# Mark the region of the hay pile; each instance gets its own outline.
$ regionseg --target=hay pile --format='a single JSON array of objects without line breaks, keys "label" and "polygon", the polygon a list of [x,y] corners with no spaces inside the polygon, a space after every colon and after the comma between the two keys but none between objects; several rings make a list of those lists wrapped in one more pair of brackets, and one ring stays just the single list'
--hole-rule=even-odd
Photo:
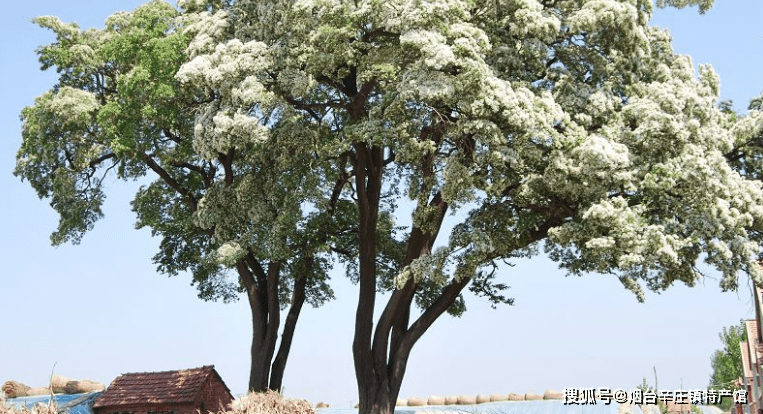
[{"label": "hay pile", "polygon": [[41,387],[31,388],[25,384],[10,380],[5,382],[2,387],[2,391],[5,395],[5,398],[14,398],[27,396],[46,395],[51,393],[58,394],[62,393],[69,394],[75,394],[88,393],[96,391],[103,391],[105,388],[104,384],[89,380],[73,380],[57,375],[53,375],[50,381],[50,387]]},{"label": "hay pile", "polygon": [[64,393],[64,389],[66,384],[71,380],[67,378],[59,375],[52,375],[50,382],[50,386],[54,393]]},{"label": "hay pile", "polygon": [[543,398],[543,396],[529,392],[525,394],[525,400],[542,400]]},{"label": "hay pile", "polygon": [[457,399],[457,400],[456,404],[461,405],[471,405],[476,404],[476,398],[475,396],[465,395],[459,395]]},{"label": "hay pile", "polygon": [[433,395],[428,397],[427,404],[430,405],[444,405],[445,403],[445,398],[439,396]]},{"label": "hay pile", "polygon": [[503,394],[495,393],[490,396],[490,401],[493,402],[498,402],[505,401],[507,400],[507,396]]},{"label": "hay pile", "polygon": [[87,393],[97,391],[101,391],[105,389],[104,384],[98,382],[87,380],[82,380],[80,381],[74,380],[67,382],[63,389],[65,394],[74,394]]},{"label": "hay pile", "polygon": [[26,396],[31,387],[21,383],[15,381],[9,380],[4,383],[2,387],[3,392],[7,398],[14,398],[19,397]]},{"label": "hay pile", "polygon": [[240,399],[235,400],[231,405],[231,410],[220,414],[315,414],[314,410],[305,400],[289,400],[284,398],[275,391],[270,390],[264,393],[259,393],[253,392]]},{"label": "hay pile", "polygon": [[554,390],[546,390],[543,395],[543,399],[548,400],[563,400],[564,398],[564,393],[560,391]]},{"label": "hay pile", "polygon": [[412,397],[407,400],[407,405],[410,406],[423,406],[427,405],[427,400],[417,397]]},{"label": "hay pile", "polygon": [[38,388],[33,388],[27,391],[27,396],[49,395],[51,392],[50,388],[46,387],[36,387]]}]

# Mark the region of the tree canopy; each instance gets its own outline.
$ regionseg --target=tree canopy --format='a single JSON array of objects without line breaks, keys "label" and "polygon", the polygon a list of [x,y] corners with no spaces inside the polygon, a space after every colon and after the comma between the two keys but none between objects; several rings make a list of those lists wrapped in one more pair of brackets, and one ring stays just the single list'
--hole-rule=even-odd
[{"label": "tree canopy", "polygon": [[[52,244],[77,243],[102,215],[108,177],[146,182],[137,193],[131,205],[137,216],[136,228],[151,228],[152,235],[161,237],[160,249],[153,259],[160,271],[172,275],[190,271],[202,300],[235,300],[244,291],[252,311],[252,362],[249,387],[254,390],[279,389],[297,320],[304,302],[317,306],[334,297],[327,283],[331,263],[325,251],[332,230],[323,224],[334,210],[302,211],[301,204],[319,197],[314,176],[276,175],[272,160],[289,155],[289,148],[277,146],[267,155],[258,154],[241,144],[199,147],[193,136],[199,106],[216,98],[181,87],[175,75],[187,58],[186,18],[166,2],[152,1],[131,12],[119,12],[108,18],[104,29],[81,30],[75,23],[64,23],[54,16],[42,16],[33,21],[56,34],[56,41],[37,50],[43,70],[55,67],[60,76],[57,84],[22,111],[23,139],[14,173],[31,184],[41,198],[48,198],[60,217],[58,228],[51,236]],[[281,309],[289,308],[276,354]],[[234,246],[229,242],[236,234],[250,242]],[[259,197],[267,187],[267,197]],[[336,240],[347,239],[339,233]]]}]

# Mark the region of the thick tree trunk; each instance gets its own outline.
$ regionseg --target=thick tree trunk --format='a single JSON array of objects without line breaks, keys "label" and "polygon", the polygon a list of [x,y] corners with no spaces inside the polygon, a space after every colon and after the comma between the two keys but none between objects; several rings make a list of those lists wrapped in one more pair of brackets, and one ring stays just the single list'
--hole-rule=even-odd
[{"label": "thick tree trunk", "polygon": [[[374,358],[372,354],[371,343],[373,328],[373,317],[376,288],[376,233],[383,167],[382,149],[375,147],[370,147],[364,143],[353,144],[355,155],[355,178],[359,209],[359,294],[356,315],[353,349],[354,364],[359,395],[361,413],[380,413],[389,412],[387,399],[390,394],[377,389],[377,385],[384,385],[386,381],[374,367]],[[385,406],[375,405],[380,399],[381,391]]]},{"label": "thick tree trunk", "polygon": [[392,393],[388,387],[382,387],[376,386],[369,390],[369,396],[364,403],[362,399],[359,408],[359,414],[369,413],[389,414],[393,413],[397,397],[398,392]]},{"label": "thick tree trunk", "polygon": [[249,391],[253,391],[260,392],[268,390],[268,376],[270,368],[270,361],[265,359],[263,354],[265,354],[263,344],[253,337],[250,356],[251,358],[251,363],[249,385]]},{"label": "thick tree trunk", "polygon": [[313,265],[312,257],[304,260],[304,266],[296,277],[292,294],[292,301],[286,319],[278,351],[274,360],[272,366],[269,388],[280,392],[282,388],[283,377],[296,325],[303,305],[306,297],[305,291],[308,274]]}]

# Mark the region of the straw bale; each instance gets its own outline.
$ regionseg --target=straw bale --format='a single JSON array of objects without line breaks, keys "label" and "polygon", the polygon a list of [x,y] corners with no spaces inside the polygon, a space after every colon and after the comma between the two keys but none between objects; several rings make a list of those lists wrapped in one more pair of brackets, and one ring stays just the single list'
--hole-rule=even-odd
[{"label": "straw bale", "polygon": [[66,384],[71,380],[67,378],[59,375],[53,375],[51,379],[50,386],[54,393],[63,393]]},{"label": "straw bale", "polygon": [[458,396],[447,396],[445,399],[445,405],[453,405],[458,403]]},{"label": "straw bale", "polygon": [[429,397],[427,401],[428,405],[444,405],[445,403],[445,398],[443,397],[433,395]]},{"label": "straw bale", "polygon": [[407,400],[399,398],[397,398],[395,406],[407,406]]},{"label": "straw bale", "polygon": [[459,394],[457,404],[462,405],[467,405],[476,404],[476,399],[474,396],[460,395]]},{"label": "straw bale", "polygon": [[525,396],[525,400],[542,400],[543,398],[543,396],[537,394],[531,393],[526,393]]},{"label": "straw bale", "polygon": [[423,398],[415,397],[409,397],[407,401],[408,406],[423,406],[427,405],[427,401]]},{"label": "straw bale", "polygon": [[490,396],[490,400],[491,402],[495,402],[506,401],[507,398],[506,395],[501,394],[497,393],[495,393]]},{"label": "straw bale", "polygon": [[32,388],[26,392],[28,396],[49,395],[51,392],[50,388],[46,387],[38,387],[36,388]]},{"label": "straw bale", "polygon": [[97,391],[101,391],[105,389],[104,384],[97,382],[89,380],[72,380],[68,381],[64,387],[64,393],[69,394],[74,394],[87,393]]},{"label": "straw bale", "polygon": [[262,393],[254,392],[250,393],[238,400],[236,404],[232,404],[231,410],[218,414],[249,414],[253,413],[262,414],[314,414],[315,410],[304,400],[291,400],[283,398],[279,393],[271,390]]},{"label": "straw bale", "polygon": [[514,393],[509,393],[507,397],[508,400],[511,401],[522,401],[526,398],[524,397],[526,396],[518,394]]},{"label": "straw bale", "polygon": [[483,403],[490,402],[490,396],[486,395],[478,394],[475,399],[476,403],[479,404]]},{"label": "straw bale", "polygon": [[329,404],[327,404],[323,402],[319,402],[316,404],[316,408],[329,408]]},{"label": "straw bale", "polygon": [[563,392],[558,391],[554,390],[546,390],[543,395],[543,399],[548,400],[557,400],[564,399],[564,395]]},{"label": "straw bale", "polygon": [[26,396],[31,387],[21,383],[11,380],[4,382],[2,390],[7,398],[14,398],[19,397]]}]

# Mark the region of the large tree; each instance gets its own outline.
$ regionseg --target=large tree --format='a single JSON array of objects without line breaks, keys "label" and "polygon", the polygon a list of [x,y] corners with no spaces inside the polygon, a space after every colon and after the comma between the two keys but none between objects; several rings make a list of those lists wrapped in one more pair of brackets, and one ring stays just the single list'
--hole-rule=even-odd
[{"label": "large tree", "polygon": [[[201,95],[214,96],[197,114],[195,143],[221,152],[249,144],[253,155],[288,145],[291,158],[281,160],[284,178],[294,174],[337,184],[340,201],[357,207],[346,210],[357,225],[357,253],[339,250],[359,284],[353,351],[361,414],[391,413],[402,382],[411,348],[440,315],[464,311],[463,292],[465,288],[496,303],[508,302],[497,279],[500,261],[535,255],[541,247],[570,274],[609,273],[643,300],[643,287],[660,292],[678,281],[691,286],[703,276],[696,266],[700,259],[722,272],[721,288],[736,289],[738,272],[747,272],[760,283],[755,239],[763,219],[761,184],[731,161],[744,159],[750,128],[731,132],[740,119],[717,105],[719,80],[710,67],[702,67],[697,78],[690,59],[672,52],[669,33],[649,26],[651,0],[239,0],[234,2],[187,0],[179,4],[195,22],[189,53],[192,59],[179,70],[177,78]],[[376,324],[373,318],[378,290],[393,290]],[[412,204],[412,224],[405,226],[392,221],[406,204]],[[663,5],[709,7],[712,1],[659,1]],[[442,231],[448,212],[459,220],[450,231]]]},{"label": "large tree", "polygon": [[[337,197],[326,199],[315,182],[318,178],[307,175],[283,175],[281,168],[274,169],[280,156],[293,158],[287,145],[275,147],[267,156],[248,150],[246,143],[236,141],[236,125],[229,133],[231,145],[200,145],[194,138],[194,124],[200,103],[216,99],[213,94],[201,96],[180,87],[174,76],[187,57],[188,37],[181,32],[190,24],[171,5],[155,0],[133,11],[116,13],[107,19],[105,29],[81,30],[77,25],[49,16],[36,18],[35,23],[56,33],[56,41],[37,50],[43,69],[55,67],[59,75],[58,83],[22,112],[23,142],[17,156],[15,174],[32,185],[41,198],[48,198],[60,217],[58,228],[51,236],[52,244],[77,243],[101,216],[106,184],[110,177],[144,182],[131,205],[137,216],[137,228],[146,227],[161,238],[160,250],[153,258],[159,270],[172,276],[188,270],[203,300],[235,300],[242,291],[250,303],[253,330],[249,386],[251,390],[280,389],[298,317],[305,301],[315,306],[334,296],[327,283],[329,236],[333,237],[332,246],[343,246],[342,228],[331,225],[333,214],[341,209]],[[303,203],[320,200],[325,205],[322,210],[302,211]],[[289,310],[282,325],[279,312],[287,306]],[[284,327],[278,343],[280,325]]]}]

